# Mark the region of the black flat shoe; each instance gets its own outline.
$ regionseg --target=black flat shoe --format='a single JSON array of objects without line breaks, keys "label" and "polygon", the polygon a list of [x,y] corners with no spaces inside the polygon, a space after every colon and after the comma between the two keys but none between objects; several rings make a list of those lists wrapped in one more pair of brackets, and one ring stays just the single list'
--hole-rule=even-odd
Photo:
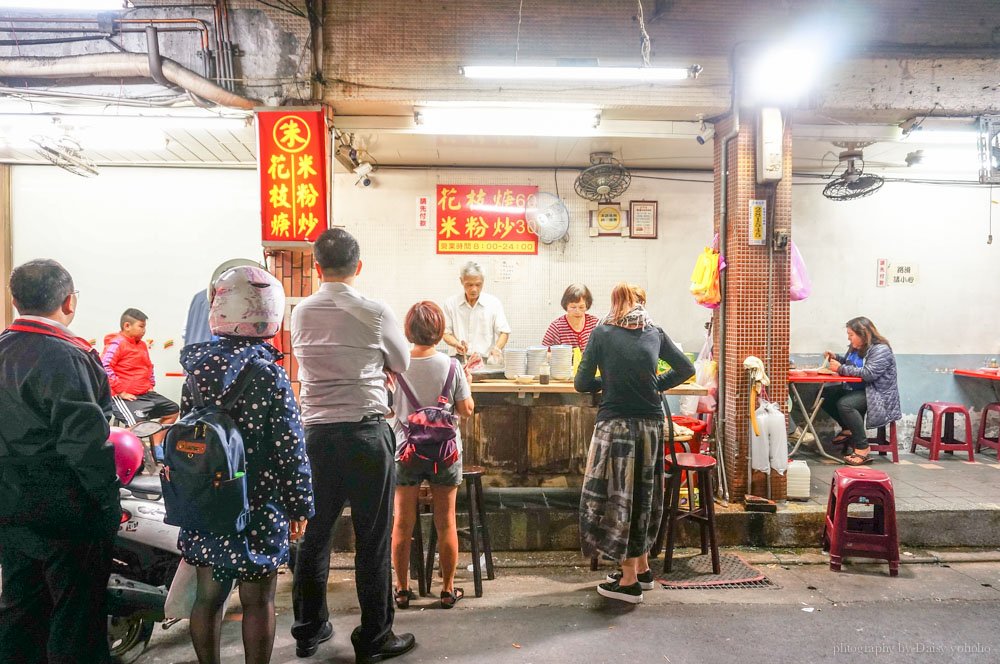
[{"label": "black flat shoe", "polygon": [[394,591],[394,601],[397,608],[403,610],[407,609],[411,600],[416,598],[416,595],[409,589],[399,589]]},{"label": "black flat shoe", "polygon": [[414,648],[416,643],[414,635],[409,633],[398,635],[391,632],[377,651],[366,654],[358,651],[358,636],[360,628],[356,628],[351,637],[355,649],[356,659],[356,664],[372,664],[405,654]]},{"label": "black flat shoe", "polygon": [[316,637],[309,639],[296,640],[296,656],[300,658],[305,658],[310,657],[316,653],[320,644],[329,640],[333,637],[334,631],[330,622],[325,622]]}]

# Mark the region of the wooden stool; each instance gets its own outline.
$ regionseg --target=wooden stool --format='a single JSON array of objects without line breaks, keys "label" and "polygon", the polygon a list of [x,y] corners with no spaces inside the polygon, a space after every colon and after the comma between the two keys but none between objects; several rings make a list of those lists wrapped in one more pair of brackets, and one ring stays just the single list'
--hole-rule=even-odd
[{"label": "wooden stool", "polygon": [[[973,438],[971,419],[969,412],[962,404],[935,401],[925,403],[919,408],[910,449],[911,454],[915,452],[918,445],[929,448],[929,461],[938,461],[941,451],[953,452],[958,451],[967,451],[969,461],[974,461]],[[960,441],[954,438],[954,419],[956,414],[963,415],[965,419],[965,441]],[[922,430],[923,415],[925,410],[929,411],[932,415],[931,431],[929,437],[923,437]]]},{"label": "wooden stool", "polygon": [[[840,571],[843,557],[849,554],[888,560],[890,576],[898,576],[899,558],[898,541],[893,487],[889,476],[883,472],[866,468],[847,468],[836,469],[831,483],[824,528],[821,540],[823,550],[830,550],[830,570]],[[850,504],[865,504],[873,506],[874,512],[873,517],[852,517],[847,514]]]},{"label": "wooden stool", "polygon": [[986,431],[988,422],[989,414],[994,413],[1000,415],[1000,402],[995,402],[987,405],[983,410],[981,415],[980,424],[975,446],[975,451],[979,452],[983,446],[994,450],[998,452],[998,456],[1000,456],[1000,436],[994,437],[986,437]]},{"label": "wooden stool", "polygon": [[896,423],[892,422],[887,425],[878,427],[877,431],[876,438],[868,438],[870,451],[877,452],[881,456],[885,456],[887,452],[891,455],[893,463],[898,463],[898,445],[896,427]]},{"label": "wooden stool", "polygon": [[[421,514],[431,513],[432,499],[429,484],[425,481],[421,483],[416,509],[417,516],[411,538],[410,559],[410,579],[418,580],[418,591],[420,596],[425,596],[429,594],[430,575],[426,572],[427,567],[432,567],[434,554],[433,547],[429,550],[427,566],[425,567],[424,559],[423,540],[421,524]],[[432,532],[434,527],[432,522]]]},{"label": "wooden stool", "polygon": [[[649,557],[658,557],[665,536],[666,544],[663,573],[671,572],[677,522],[691,518],[699,523],[702,554],[711,553],[713,574],[721,574],[721,569],[715,524],[713,478],[717,461],[709,455],[674,452],[673,446],[667,443],[672,462],[667,472],[665,504],[658,534]],[[688,507],[685,511],[680,505],[681,473],[686,474],[688,490]],[[693,476],[697,476],[697,483],[699,487],[699,506],[695,509]]]},{"label": "wooden stool", "polygon": [[[493,580],[495,576],[491,542],[483,496],[482,476],[486,470],[478,466],[466,466],[463,471],[463,478],[466,490],[468,528],[458,528],[458,535],[469,540],[471,549],[475,591],[476,597],[482,597],[483,593],[480,554],[480,542],[486,561],[487,580]],[[429,588],[433,569],[433,555],[437,540],[436,528],[432,528],[430,537],[425,570],[426,587]]]}]

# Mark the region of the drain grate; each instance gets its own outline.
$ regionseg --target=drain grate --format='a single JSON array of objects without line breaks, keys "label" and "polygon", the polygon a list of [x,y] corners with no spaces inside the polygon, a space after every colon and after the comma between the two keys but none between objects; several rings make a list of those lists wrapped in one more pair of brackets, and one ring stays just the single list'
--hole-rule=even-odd
[{"label": "drain grate", "polygon": [[702,554],[674,560],[672,571],[658,579],[665,589],[714,589],[767,588],[776,587],[761,572],[748,564],[738,556],[730,554],[720,554],[720,574],[713,574],[710,555]]},{"label": "drain grate", "polygon": [[725,583],[710,585],[675,585],[661,584],[665,590],[729,590],[752,589],[779,589],[781,587],[777,585],[765,577],[763,579],[750,581]]}]

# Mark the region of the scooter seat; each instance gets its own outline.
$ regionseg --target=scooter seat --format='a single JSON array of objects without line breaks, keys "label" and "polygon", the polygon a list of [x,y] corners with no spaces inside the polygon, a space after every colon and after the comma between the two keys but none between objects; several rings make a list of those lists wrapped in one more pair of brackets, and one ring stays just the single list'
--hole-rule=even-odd
[{"label": "scooter seat", "polygon": [[126,488],[135,493],[155,498],[159,498],[162,494],[162,489],[160,479],[158,475],[136,475]]}]

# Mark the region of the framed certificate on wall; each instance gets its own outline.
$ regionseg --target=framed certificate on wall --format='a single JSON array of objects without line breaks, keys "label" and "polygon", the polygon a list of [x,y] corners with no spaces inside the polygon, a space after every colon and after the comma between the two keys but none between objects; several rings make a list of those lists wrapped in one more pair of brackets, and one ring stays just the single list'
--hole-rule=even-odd
[{"label": "framed certificate on wall", "polygon": [[621,205],[617,203],[599,203],[596,209],[590,211],[591,236],[627,236],[628,230],[627,214],[621,209]]},{"label": "framed certificate on wall", "polygon": [[638,239],[656,239],[658,234],[658,203],[655,201],[631,201],[629,209],[630,237]]}]

